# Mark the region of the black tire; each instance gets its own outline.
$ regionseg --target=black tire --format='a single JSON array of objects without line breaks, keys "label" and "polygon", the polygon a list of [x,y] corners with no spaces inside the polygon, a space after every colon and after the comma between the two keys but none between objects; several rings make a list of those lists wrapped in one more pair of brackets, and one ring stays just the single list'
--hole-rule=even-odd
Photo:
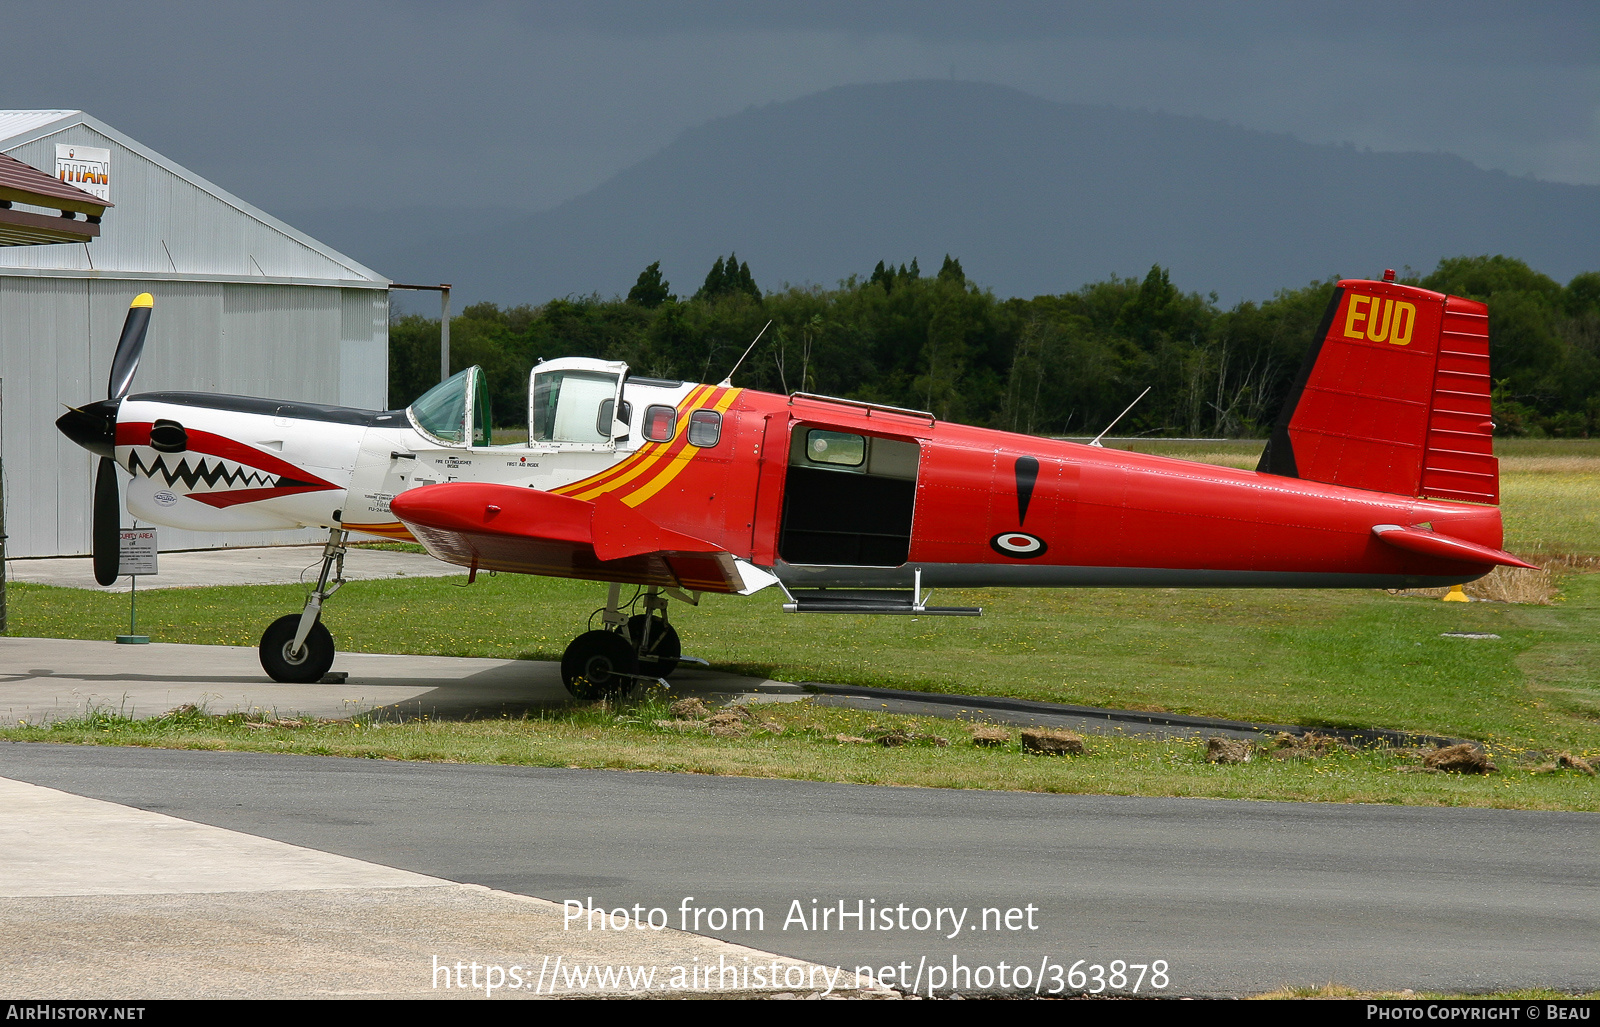
[{"label": "black tire", "polygon": [[[637,654],[640,673],[664,677],[668,676],[678,667],[681,648],[678,634],[672,626],[661,617],[656,616],[650,626],[648,647],[639,647]],[[635,645],[643,637],[648,615],[638,614],[630,618],[627,624],[629,636],[635,640]]]},{"label": "black tire", "polygon": [[561,663],[562,679],[569,693],[578,699],[595,700],[625,691],[634,684],[634,678],[625,676],[638,673],[638,661],[629,643],[619,633],[595,629],[579,636],[565,650]]},{"label": "black tire", "polygon": [[320,620],[314,624],[297,659],[291,658],[288,650],[292,644],[301,618],[301,614],[290,614],[275,620],[264,632],[259,647],[260,661],[264,670],[275,681],[286,683],[309,683],[318,681],[328,673],[335,655],[335,645],[332,636]]}]

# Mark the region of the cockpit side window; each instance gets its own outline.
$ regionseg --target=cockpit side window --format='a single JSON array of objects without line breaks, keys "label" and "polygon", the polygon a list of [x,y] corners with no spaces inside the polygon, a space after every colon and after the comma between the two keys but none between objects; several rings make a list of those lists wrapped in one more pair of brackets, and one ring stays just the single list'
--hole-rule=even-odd
[{"label": "cockpit side window", "polygon": [[611,441],[610,432],[601,427],[602,405],[615,401],[618,383],[617,374],[580,370],[566,370],[535,374],[531,404],[530,442],[604,443]]},{"label": "cockpit side window", "polygon": [[674,436],[676,412],[672,406],[658,404],[647,407],[645,418],[644,436],[647,441],[659,443],[670,442]]},{"label": "cockpit side window", "polygon": [[596,423],[596,430],[605,436],[614,438],[618,442],[627,440],[628,434],[625,430],[611,436],[614,421],[619,422],[626,427],[631,426],[632,406],[628,401],[622,401],[620,413],[616,411],[615,400],[609,397],[601,403]]}]

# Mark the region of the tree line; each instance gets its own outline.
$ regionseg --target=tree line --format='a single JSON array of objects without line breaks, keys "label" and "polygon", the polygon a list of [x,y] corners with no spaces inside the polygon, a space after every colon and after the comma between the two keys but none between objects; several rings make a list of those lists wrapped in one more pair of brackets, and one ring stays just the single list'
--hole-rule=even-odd
[{"label": "tree line", "polygon": [[[487,371],[498,424],[524,425],[529,370],[539,358],[586,356],[625,361],[638,376],[699,381],[721,381],[768,320],[772,325],[738,371],[736,385],[775,392],[807,391],[931,411],[943,419],[1034,434],[1095,435],[1148,385],[1150,393],[1116,426],[1118,436],[1264,437],[1302,363],[1335,285],[1333,279],[1279,292],[1270,300],[1219,308],[1215,294],[1182,293],[1159,265],[1141,279],[1113,276],[1066,294],[1002,300],[966,278],[959,261],[947,255],[938,273],[924,274],[917,263],[880,262],[867,276],[850,278],[833,289],[792,287],[767,293],[757,287],[748,265],[733,255],[718,260],[697,292],[680,299],[653,263],[624,298],[566,297],[535,305],[472,304],[451,320],[452,372],[477,363]],[[1600,435],[1600,273],[1582,273],[1564,286],[1511,257],[1460,257],[1443,260],[1431,274],[1401,281],[1489,303],[1494,415],[1499,434],[1566,437]],[[439,320],[408,314],[390,321],[390,405],[404,407],[438,381]]]}]

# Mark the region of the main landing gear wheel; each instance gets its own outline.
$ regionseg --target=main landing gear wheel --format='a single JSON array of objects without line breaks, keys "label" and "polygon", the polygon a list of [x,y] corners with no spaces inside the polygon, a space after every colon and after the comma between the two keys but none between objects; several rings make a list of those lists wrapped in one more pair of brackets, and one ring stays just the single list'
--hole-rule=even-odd
[{"label": "main landing gear wheel", "polygon": [[578,636],[565,650],[561,663],[562,679],[568,691],[577,699],[594,700],[625,691],[634,683],[633,675],[639,674],[639,663],[630,644],[619,633],[595,629]]},{"label": "main landing gear wheel", "polygon": [[677,632],[663,617],[638,614],[629,618],[627,625],[628,635],[636,641],[645,637],[645,628],[649,628],[648,641],[639,647],[637,656],[640,673],[666,678],[677,668],[681,654],[681,646]]},{"label": "main landing gear wheel", "polygon": [[310,683],[318,681],[327,674],[334,660],[335,644],[327,628],[319,621],[313,625],[299,653],[290,653],[301,619],[301,614],[290,614],[276,620],[264,631],[259,648],[260,660],[264,670],[275,681],[286,683]]}]

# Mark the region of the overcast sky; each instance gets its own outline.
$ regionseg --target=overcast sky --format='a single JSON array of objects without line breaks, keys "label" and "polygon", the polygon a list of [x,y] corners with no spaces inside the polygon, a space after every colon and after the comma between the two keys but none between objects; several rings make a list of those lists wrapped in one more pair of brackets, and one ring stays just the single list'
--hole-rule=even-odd
[{"label": "overcast sky", "polygon": [[683,129],[747,108],[850,83],[950,77],[1006,84],[1045,98],[1197,115],[1319,142],[1342,141],[1381,150],[1447,151],[1485,167],[1560,182],[1600,184],[1600,4],[1589,2],[1284,2],[1262,3],[728,2],[371,2],[41,3],[13,0],[0,8],[0,108],[81,108],[269,211],[352,206],[465,205],[532,211],[577,195],[666,144]]}]

